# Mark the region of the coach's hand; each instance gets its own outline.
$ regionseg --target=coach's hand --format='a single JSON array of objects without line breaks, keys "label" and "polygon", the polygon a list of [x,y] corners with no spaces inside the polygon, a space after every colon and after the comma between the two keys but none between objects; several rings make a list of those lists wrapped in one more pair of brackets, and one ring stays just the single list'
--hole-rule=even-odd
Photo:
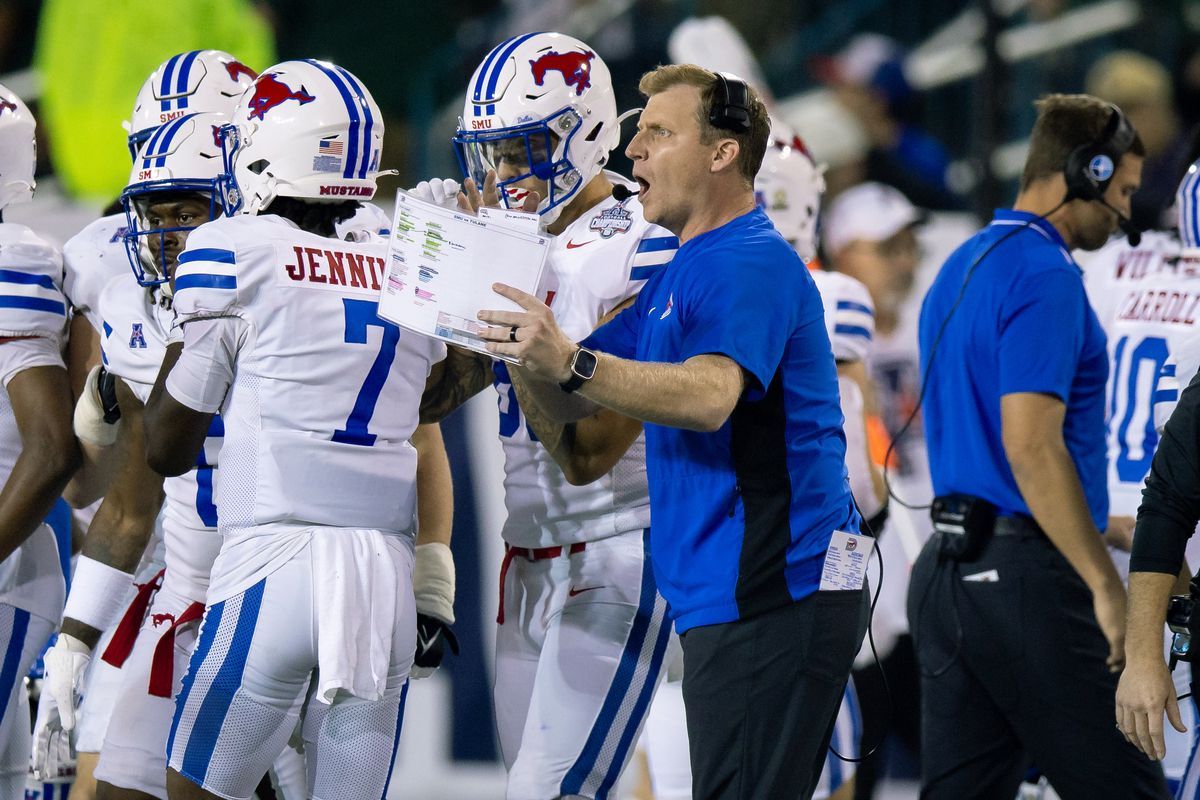
[{"label": "coach's hand", "polygon": [[523,310],[518,312],[493,310],[482,311],[477,315],[480,320],[493,326],[484,330],[481,336],[490,342],[487,347],[489,353],[517,358],[522,366],[530,373],[546,380],[562,383],[570,378],[570,361],[579,346],[562,332],[548,306],[536,297],[504,284],[496,283],[492,288],[496,293],[517,303]]},{"label": "coach's hand", "polygon": [[1161,656],[1155,655],[1136,659],[1128,663],[1121,677],[1116,696],[1116,714],[1117,726],[1129,741],[1152,759],[1161,760],[1166,754],[1163,726],[1163,713],[1178,732],[1187,732],[1182,722],[1171,676]]}]

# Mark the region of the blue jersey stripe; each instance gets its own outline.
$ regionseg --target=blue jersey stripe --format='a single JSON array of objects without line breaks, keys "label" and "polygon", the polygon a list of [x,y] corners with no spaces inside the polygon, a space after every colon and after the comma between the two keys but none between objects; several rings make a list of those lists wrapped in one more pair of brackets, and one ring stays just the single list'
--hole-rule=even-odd
[{"label": "blue jersey stripe", "polygon": [[42,275],[12,270],[0,269],[0,283],[8,283],[28,285],[37,285],[49,289],[55,289],[52,278],[47,275]]},{"label": "blue jersey stripe", "polygon": [[106,338],[112,335],[113,329],[111,325],[106,322],[102,322],[103,331]]},{"label": "blue jersey stripe", "polygon": [[234,251],[224,249],[214,248],[200,248],[192,250],[186,250],[179,256],[178,261],[180,265],[196,261],[205,261],[217,263],[236,264]]},{"label": "blue jersey stripe", "polygon": [[836,305],[836,309],[840,311],[854,311],[864,313],[873,316],[873,309],[869,306],[865,304],[846,300],[839,300]]},{"label": "blue jersey stripe", "polygon": [[[176,83],[176,93],[182,93],[186,91],[188,87],[188,80],[190,76],[190,70],[200,52],[199,50],[188,52],[180,65]],[[184,109],[188,107],[188,97],[184,96],[177,99],[177,108]]]},{"label": "blue jersey stripe", "polygon": [[365,179],[370,165],[371,154],[371,141],[374,119],[365,91],[351,73],[339,67],[337,71],[349,85],[356,94],[365,122],[363,129],[360,162],[357,175],[358,179]]},{"label": "blue jersey stripe", "polygon": [[43,298],[8,295],[0,295],[0,308],[13,308],[47,312],[65,316],[66,310],[65,303]]},{"label": "blue jersey stripe", "polygon": [[1161,374],[1164,377],[1175,377],[1176,375],[1177,365],[1172,362],[1168,362],[1162,367]]},{"label": "blue jersey stripe", "polygon": [[223,418],[218,414],[214,414],[210,422],[207,436],[211,438],[223,438],[225,435],[225,428]]},{"label": "blue jersey stripe", "polygon": [[632,268],[630,272],[630,280],[647,280],[657,272],[665,268],[666,264],[643,266]]},{"label": "blue jersey stripe", "polygon": [[[6,697],[12,697],[16,681],[23,677],[18,672],[30,618],[30,613],[21,609],[13,608],[12,630],[0,673],[0,690],[4,691]],[[3,722],[6,706],[0,709],[0,723]]]},{"label": "blue jersey stripe", "polygon": [[232,290],[237,289],[237,281],[236,276],[228,275],[217,275],[205,273],[190,273],[176,277],[175,289],[177,293],[186,289],[199,288],[206,288]]},{"label": "blue jersey stripe", "polygon": [[677,249],[679,248],[679,243],[677,237],[671,236],[666,236],[662,237],[648,237],[643,239],[639,242],[636,253],[658,252]]},{"label": "blue jersey stripe", "polygon": [[213,752],[235,693],[241,684],[247,658],[258,619],[266,580],[263,579],[243,593],[235,629],[226,656],[213,680],[198,712],[182,765],[184,775],[202,782],[207,773]]},{"label": "blue jersey stripe", "polygon": [[330,80],[341,95],[346,106],[350,121],[348,135],[348,147],[343,174],[343,178],[352,178],[359,156],[359,133],[361,122],[357,104],[340,75],[314,60],[307,60],[307,62],[322,71]]},{"label": "blue jersey stripe", "polygon": [[835,334],[839,334],[851,336],[858,336],[871,341],[872,335],[870,329],[862,326],[839,323],[835,325]]},{"label": "blue jersey stripe", "polygon": [[[160,86],[159,95],[164,97],[170,93],[170,86],[175,67],[182,54],[177,54],[171,57],[164,68]],[[164,98],[161,102],[161,110],[166,111],[170,109],[170,100]]]}]

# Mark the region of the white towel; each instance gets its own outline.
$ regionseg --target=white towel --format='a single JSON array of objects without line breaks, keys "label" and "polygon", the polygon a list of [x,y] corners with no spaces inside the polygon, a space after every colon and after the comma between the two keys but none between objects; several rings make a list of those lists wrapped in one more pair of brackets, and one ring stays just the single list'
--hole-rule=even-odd
[{"label": "white towel", "polygon": [[314,582],[314,599],[317,609],[317,648],[319,675],[316,697],[330,704],[339,690],[370,701],[382,699],[387,683],[398,606],[397,591],[411,592],[412,536],[381,533],[377,530],[323,530],[316,528],[311,542]]}]

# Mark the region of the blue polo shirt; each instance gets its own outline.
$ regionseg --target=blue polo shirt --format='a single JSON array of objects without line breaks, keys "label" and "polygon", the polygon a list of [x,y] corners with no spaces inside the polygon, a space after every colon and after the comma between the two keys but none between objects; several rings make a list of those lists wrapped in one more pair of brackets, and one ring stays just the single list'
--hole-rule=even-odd
[{"label": "blue polo shirt", "polygon": [[859,521],[848,487],[835,362],[826,332],[821,299],[806,267],[758,208],[682,245],[669,266],[651,277],[633,305],[586,339],[585,346],[638,361],[679,363],[701,354],[721,354],[734,360],[748,373],[747,387],[730,418],[717,432],[704,433],[646,423],[646,453],[652,513],[651,556],[659,589],[669,604],[677,630],[747,618],[804,598],[818,589],[824,556],[834,529],[858,533]]},{"label": "blue polo shirt", "polygon": [[[1041,217],[1023,212],[999,210],[990,225],[959,247],[946,261],[923,302],[919,328],[922,373],[929,375],[924,420],[934,490],[937,494],[966,493],[995,503],[1002,514],[1031,514],[1018,489],[1003,447],[1000,411],[1001,396],[1012,393],[1046,393],[1065,403],[1064,440],[1078,472],[1093,521],[1101,531],[1107,526],[1105,396],[1108,367],[1105,334],[1086,297],[1081,274],[1058,231]],[[957,305],[930,363],[933,342],[956,301]],[[965,291],[961,291],[968,270],[981,254],[995,244],[975,270]]]}]

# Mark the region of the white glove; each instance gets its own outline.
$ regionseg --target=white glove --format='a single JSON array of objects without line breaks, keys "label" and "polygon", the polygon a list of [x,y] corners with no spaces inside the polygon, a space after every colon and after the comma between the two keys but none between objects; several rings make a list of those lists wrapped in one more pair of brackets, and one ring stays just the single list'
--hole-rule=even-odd
[{"label": "white glove", "polygon": [[82,441],[101,447],[107,447],[115,442],[120,424],[119,411],[115,421],[109,422],[105,420],[106,411],[99,384],[102,367],[98,365],[90,371],[74,411],[73,426],[76,436]]},{"label": "white glove", "polygon": [[410,195],[426,202],[432,203],[446,208],[457,209],[457,196],[461,188],[458,181],[451,179],[434,179],[430,181],[421,181],[414,189],[407,190]]},{"label": "white glove", "polygon": [[34,781],[45,783],[71,783],[76,775],[76,753],[70,733],[63,729],[58,705],[51,693],[45,690],[45,681],[40,681],[42,686],[37,715],[33,730],[33,748],[31,756],[30,775]]},{"label": "white glove", "polygon": [[51,697],[57,707],[63,730],[70,731],[75,727],[78,704],[82,698],[82,681],[91,657],[91,651],[85,644],[69,634],[60,633],[53,647],[46,652],[44,657],[45,675],[43,701],[47,695]]}]

